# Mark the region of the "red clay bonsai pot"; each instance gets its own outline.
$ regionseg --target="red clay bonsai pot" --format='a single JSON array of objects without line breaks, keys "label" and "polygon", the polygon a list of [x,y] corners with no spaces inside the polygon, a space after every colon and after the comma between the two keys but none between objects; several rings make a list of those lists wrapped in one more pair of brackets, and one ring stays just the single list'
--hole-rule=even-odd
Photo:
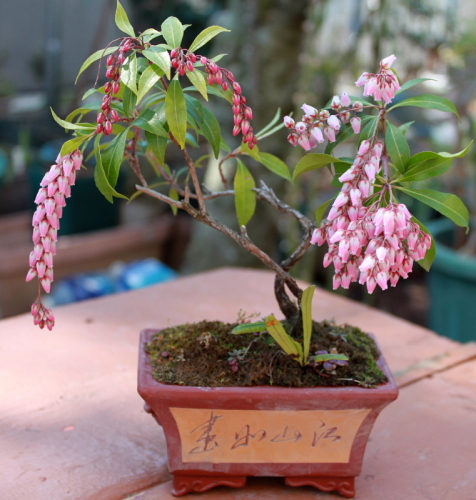
[{"label": "red clay bonsai pot", "polygon": [[154,380],[145,347],[157,330],[144,330],[141,334],[138,391],[146,403],[145,408],[163,428],[167,442],[170,472],[174,475],[172,495],[181,496],[191,492],[203,492],[220,485],[243,487],[248,476],[282,476],[289,486],[310,485],[324,491],[337,490],[341,495],[351,498],[355,495],[354,478],[360,474],[364,452],[371,429],[380,411],[398,397],[398,389],[383,356],[377,362],[388,378],[388,382],[372,389],[356,387],[338,387],[292,388],[268,386],[207,388],[161,384]]}]

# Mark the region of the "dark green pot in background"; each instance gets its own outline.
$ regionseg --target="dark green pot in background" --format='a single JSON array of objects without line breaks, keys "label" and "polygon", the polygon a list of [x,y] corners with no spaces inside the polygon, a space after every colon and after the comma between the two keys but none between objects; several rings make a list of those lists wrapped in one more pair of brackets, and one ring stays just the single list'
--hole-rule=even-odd
[{"label": "dark green pot in background", "polygon": [[455,237],[455,225],[449,219],[439,219],[426,225],[435,238],[437,245],[437,256],[428,275],[428,281],[431,304],[429,314],[429,328],[440,334],[461,342],[476,341],[476,257],[464,255],[453,249],[452,245]]}]

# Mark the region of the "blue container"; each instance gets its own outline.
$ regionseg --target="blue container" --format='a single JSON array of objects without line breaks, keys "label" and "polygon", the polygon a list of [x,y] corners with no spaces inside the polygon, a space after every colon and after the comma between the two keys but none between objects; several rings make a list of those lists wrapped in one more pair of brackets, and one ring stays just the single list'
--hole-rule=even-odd
[{"label": "blue container", "polygon": [[451,248],[454,239],[455,227],[454,223],[447,219],[441,219],[428,224],[428,228],[435,238],[437,245],[437,255],[428,276],[428,282],[431,302],[429,314],[429,327],[440,334],[461,342],[476,341],[476,257],[464,255]]}]

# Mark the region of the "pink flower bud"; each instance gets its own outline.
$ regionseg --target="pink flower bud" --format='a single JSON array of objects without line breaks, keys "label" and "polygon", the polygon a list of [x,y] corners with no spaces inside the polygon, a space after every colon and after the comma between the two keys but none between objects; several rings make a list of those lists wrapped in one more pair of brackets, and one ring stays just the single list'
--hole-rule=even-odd
[{"label": "pink flower bud", "polygon": [[317,109],[313,107],[306,104],[302,104],[304,105],[300,108],[304,111],[305,115],[306,115],[312,118],[316,118],[318,114],[318,113]]},{"label": "pink flower bud", "polygon": [[120,91],[120,82],[116,81],[117,82],[113,82],[112,89],[113,93],[116,94]]},{"label": "pink flower bud", "polygon": [[376,262],[374,258],[372,256],[368,255],[367,255],[362,263],[359,267],[359,271],[363,272],[372,270],[374,267]]},{"label": "pink flower bud", "polygon": [[392,65],[396,59],[396,57],[394,54],[383,59],[380,63],[381,68],[385,69],[389,69]]},{"label": "pink flower bud", "polygon": [[107,63],[106,61],[107,66],[111,66],[115,63],[115,59],[114,54],[113,56],[112,54],[107,57]]},{"label": "pink flower bud", "polygon": [[49,252],[45,252],[43,255],[43,259],[47,267],[49,268],[53,267],[53,255]]},{"label": "pink flower bud", "polygon": [[375,291],[376,285],[377,283],[373,277],[369,277],[366,282],[367,290],[369,294],[373,293],[374,289]]},{"label": "pink flower bud", "polygon": [[32,251],[29,256],[29,263],[30,267],[35,267],[35,265],[38,259],[36,258],[35,253],[36,252]]},{"label": "pink flower bud", "polygon": [[[216,73],[218,71],[218,67],[215,62],[211,61],[210,61],[208,65],[208,68],[212,73]],[[241,93],[241,88],[240,91],[239,93]]]},{"label": "pink flower bud", "polygon": [[[43,239],[42,237],[42,248],[43,248],[45,252],[50,252],[52,239],[47,236],[46,235]],[[37,260],[39,260],[38,258]]]},{"label": "pink flower bud", "polygon": [[319,118],[323,121],[327,120],[329,118],[330,114],[328,110],[327,110],[324,109],[319,112]]},{"label": "pink flower bud", "polygon": [[356,134],[360,133],[361,127],[361,119],[358,117],[352,117],[350,120],[351,125],[354,132]]},{"label": "pink flower bud", "polygon": [[44,276],[46,269],[46,265],[44,261],[40,261],[36,263],[36,270],[39,277],[41,278]]},{"label": "pink flower bud", "polygon": [[110,135],[112,132],[112,123],[108,120],[107,119],[104,125],[104,131],[105,135]]},{"label": "pink flower bud", "polygon": [[329,127],[325,127],[324,131],[324,135],[327,137],[330,142],[336,142],[335,131],[332,127],[328,126]]},{"label": "pink flower bud", "polygon": [[333,290],[334,290],[338,289],[341,285],[341,278],[340,274],[337,274],[333,276]]},{"label": "pink flower bud", "polygon": [[39,225],[39,228],[40,236],[43,237],[47,235],[50,226],[49,222],[46,220],[42,220]]},{"label": "pink flower bud", "polygon": [[37,194],[34,202],[37,204],[41,204],[42,203],[46,200],[47,196],[47,191],[45,188],[41,188],[38,192]]},{"label": "pink flower bud", "polygon": [[56,207],[56,206],[55,202],[53,198],[47,198],[47,199],[44,204],[46,213],[46,215],[51,215],[53,214]]},{"label": "pink flower bud", "polygon": [[33,279],[37,277],[37,272],[34,268],[30,268],[27,274],[26,278],[26,282],[32,281]]},{"label": "pink flower bud", "polygon": [[46,293],[50,293],[51,287],[51,283],[49,279],[45,277],[44,277],[40,279],[40,282],[43,288]]},{"label": "pink flower bud", "polygon": [[386,290],[388,287],[387,282],[389,277],[387,273],[382,271],[376,274],[376,281],[379,286],[380,286],[382,290]]},{"label": "pink flower bud", "polygon": [[120,117],[117,111],[116,110],[112,110],[111,113],[111,117],[114,122],[116,122],[120,121]]},{"label": "pink flower bud", "polygon": [[104,88],[104,92],[106,93],[110,93],[112,89],[112,83],[113,82],[109,81],[105,83]]},{"label": "pink flower bud", "polygon": [[365,140],[361,142],[358,152],[359,155],[365,155],[369,149],[370,147],[370,141],[366,140]]},{"label": "pink flower bud", "polygon": [[341,105],[345,107],[349,107],[351,103],[351,99],[350,98],[346,92],[343,92],[342,96],[341,97]]},{"label": "pink flower bud", "polygon": [[41,259],[44,252],[44,248],[42,244],[36,244],[33,251],[35,258],[35,260],[38,261]]},{"label": "pink flower bud", "polygon": [[291,129],[295,127],[295,121],[289,116],[285,116],[284,118],[284,122],[286,127]]},{"label": "pink flower bud", "polygon": [[364,72],[355,83],[357,87],[358,86],[361,86],[367,83],[369,80],[373,75],[367,72]]},{"label": "pink flower bud", "polygon": [[304,136],[300,136],[298,139],[298,143],[305,151],[309,151],[311,149],[311,145],[308,137]]},{"label": "pink flower bud", "polygon": [[47,219],[49,223],[53,228],[58,229],[59,229],[59,221],[58,217],[56,213],[51,214],[53,215],[47,215]]},{"label": "pink flower bud", "polygon": [[250,122],[247,120],[243,120],[243,123],[242,121],[241,125],[242,132],[244,135],[247,134],[250,128]]},{"label": "pink flower bud", "polygon": [[318,244],[320,247],[325,241],[325,233],[323,229],[319,228],[314,230],[311,240],[311,244]]},{"label": "pink flower bud", "polygon": [[335,115],[333,115],[328,118],[327,122],[335,131],[339,131],[341,126],[340,122],[337,116]]},{"label": "pink flower bud", "polygon": [[241,130],[241,126],[239,125],[235,125],[233,129],[233,136],[235,136],[239,134]]},{"label": "pink flower bud", "polygon": [[238,94],[242,94],[242,90],[240,84],[237,82],[233,82],[233,87],[234,91]]},{"label": "pink flower bud", "polygon": [[335,110],[336,110],[340,109],[341,105],[341,102],[339,96],[335,95],[332,100],[331,105],[331,107]]},{"label": "pink flower bud", "polygon": [[324,142],[324,138],[322,132],[320,128],[316,126],[311,128],[310,132],[313,138],[319,143],[320,143]]}]

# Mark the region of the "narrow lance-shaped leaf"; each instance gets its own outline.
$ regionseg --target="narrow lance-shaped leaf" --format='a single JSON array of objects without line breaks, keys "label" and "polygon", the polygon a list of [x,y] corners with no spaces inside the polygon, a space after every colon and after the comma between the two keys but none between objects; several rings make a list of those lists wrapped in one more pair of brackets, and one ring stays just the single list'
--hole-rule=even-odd
[{"label": "narrow lance-shaped leaf", "polygon": [[109,183],[113,188],[116,186],[119,173],[124,154],[127,135],[129,128],[127,128],[111,141],[111,142],[101,155],[102,165],[107,179]]},{"label": "narrow lance-shaped leaf", "polygon": [[201,131],[210,143],[214,152],[215,158],[218,158],[220,149],[221,133],[220,125],[218,121],[215,117],[207,108],[203,108],[203,122],[199,125]]},{"label": "narrow lance-shaped leaf", "polygon": [[172,80],[168,88],[165,102],[166,116],[170,131],[172,133],[182,149],[185,147],[185,143],[187,126],[187,112],[184,94],[181,86],[178,80]]},{"label": "narrow lance-shaped leaf", "polygon": [[181,22],[175,17],[169,17],[162,23],[161,27],[161,31],[164,38],[169,46],[173,49],[179,47],[182,41],[183,36],[184,28]]},{"label": "narrow lance-shaped leaf", "polygon": [[75,83],[76,84],[80,75],[92,64],[96,61],[106,56],[111,54],[117,50],[119,46],[113,46],[105,49],[101,49],[97,51],[87,58],[85,62],[82,65],[80,69],[76,78]]},{"label": "narrow lance-shaped leaf", "polygon": [[437,153],[429,151],[420,152],[410,158],[407,167],[406,172],[403,177],[397,178],[396,181],[401,182],[420,181],[443,174],[450,168],[453,159],[463,157],[468,153],[473,141],[463,150],[454,154],[447,153],[445,152]]},{"label": "narrow lance-shaped leaf", "polygon": [[289,181],[291,181],[291,174],[289,169],[287,165],[279,158],[269,153],[260,152],[258,161],[274,173],[280,176]]},{"label": "narrow lance-shaped leaf", "polygon": [[273,338],[287,354],[295,358],[303,366],[303,355],[302,346],[293,339],[285,330],[280,321],[277,320],[274,315],[269,315],[266,319],[266,328],[268,332]]},{"label": "narrow lance-shaped leaf", "polygon": [[266,322],[260,321],[258,322],[241,324],[235,327],[230,333],[237,334],[256,333],[265,331],[267,330],[266,326]]},{"label": "narrow lance-shaped leaf", "polygon": [[410,150],[404,134],[394,125],[390,122],[387,121],[387,128],[385,136],[388,153],[394,165],[398,171],[403,172],[410,157]]},{"label": "narrow lance-shaped leaf", "polygon": [[340,162],[339,158],[326,154],[310,153],[312,154],[308,154],[302,158],[294,170],[292,180],[295,181],[298,176],[305,172],[321,168],[335,162]]},{"label": "narrow lance-shaped leaf", "polygon": [[395,93],[395,95],[398,95],[411,88],[425,81],[426,81],[430,80],[435,81],[434,79],[426,78],[417,78],[408,81],[403,84],[398,92]]},{"label": "narrow lance-shaped leaf", "polygon": [[224,28],[219,26],[210,26],[201,32],[195,39],[189,49],[190,51],[194,52],[201,47],[207,43],[217,35],[222,32],[229,32],[230,30]]},{"label": "narrow lance-shaped leaf", "polygon": [[137,96],[136,95],[129,87],[125,87],[124,89],[123,100],[123,107],[124,113],[128,119],[132,116],[132,112],[135,108],[137,100]]},{"label": "narrow lance-shaped leaf", "polygon": [[153,66],[149,66],[142,74],[139,80],[137,99],[137,105],[147,93],[157,82],[163,74],[163,71]]},{"label": "narrow lance-shaped leaf", "polygon": [[254,213],[256,205],[256,194],[253,190],[255,187],[255,183],[251,174],[242,161],[237,158],[238,167],[236,173],[234,181],[235,199],[235,204],[239,226],[246,226],[246,225],[252,217]]},{"label": "narrow lance-shaped leaf", "polygon": [[394,186],[416,199],[435,209],[436,210],[453,221],[456,225],[463,227],[468,227],[469,221],[469,215],[468,210],[462,201],[455,195],[447,193],[442,193],[437,191],[426,189],[420,189],[406,188],[399,186]]},{"label": "narrow lance-shaped leaf", "polygon": [[359,139],[359,143],[370,138],[370,137],[374,136],[378,122],[378,116],[373,116],[366,124],[362,129],[360,133]]},{"label": "narrow lance-shaped leaf", "polygon": [[56,122],[64,128],[70,130],[79,130],[90,131],[95,130],[96,126],[91,124],[83,124],[71,123],[61,119],[56,115],[52,108],[50,108],[53,117]]},{"label": "narrow lance-shaped leaf", "polygon": [[126,12],[118,0],[117,5],[115,16],[115,20],[116,24],[119,29],[127,34],[132,37],[135,37],[135,33],[129,20]]},{"label": "narrow lance-shaped leaf", "polygon": [[146,49],[142,52],[145,57],[150,61],[158,66],[165,74],[169,80],[171,75],[170,71],[171,65],[171,61],[169,53],[164,47],[153,46]]},{"label": "narrow lance-shaped leaf", "polygon": [[263,135],[269,130],[274,127],[280,118],[281,114],[281,110],[282,109],[278,108],[276,113],[272,120],[268,123],[265,127],[255,134],[257,137],[261,137]]},{"label": "narrow lance-shaped leaf", "polygon": [[122,69],[120,77],[121,81],[135,94],[137,94],[137,73],[138,69],[137,66],[137,59],[135,54],[131,54],[127,59]]},{"label": "narrow lance-shaped leaf", "polygon": [[99,139],[102,134],[98,134],[95,142],[96,162],[96,167],[94,173],[94,177],[96,185],[99,190],[105,197],[109,202],[113,203],[113,197],[118,197],[122,198],[127,199],[127,197],[117,192],[109,183],[103,168],[100,149],[99,144]]},{"label": "narrow lance-shaped leaf", "polygon": [[166,148],[168,143],[168,139],[157,135],[150,132],[146,130],[145,134],[149,147],[154,155],[155,155],[157,159],[160,164],[165,164],[165,156]]},{"label": "narrow lance-shaped leaf", "polygon": [[401,125],[398,127],[401,132],[402,132],[405,137],[409,129],[415,122],[416,121],[411,121],[406,123],[405,123]]},{"label": "narrow lance-shaped leaf", "polygon": [[303,327],[303,362],[306,363],[309,355],[310,346],[312,334],[312,301],[314,293],[316,286],[312,285],[304,290],[301,301],[301,307]]},{"label": "narrow lance-shaped leaf", "polygon": [[424,94],[418,96],[412,97],[399,102],[387,110],[387,112],[398,107],[407,106],[412,106],[424,108],[429,109],[434,109],[446,112],[450,112],[454,114],[459,117],[459,115],[455,106],[452,102],[445,98],[438,96],[428,94]]},{"label": "narrow lance-shaped leaf", "polygon": [[92,137],[92,134],[88,135],[82,135],[72,138],[74,139],[69,140],[63,144],[63,145],[60,152],[60,156],[64,156],[74,151],[80,147],[86,140]]},{"label": "narrow lance-shaped leaf", "polygon": [[187,71],[186,74],[190,81],[200,93],[206,101],[208,101],[207,84],[202,72],[196,69],[193,71]]},{"label": "narrow lance-shaped leaf", "polygon": [[321,226],[322,220],[327,209],[334,200],[336,198],[334,197],[319,206],[316,211],[315,217],[317,226]]},{"label": "narrow lance-shaped leaf", "polygon": [[[174,200],[178,201],[179,199],[179,195],[176,189],[172,187],[171,187],[169,191],[169,197]],[[178,211],[178,207],[174,206],[175,205],[170,205],[170,207],[174,215],[177,215]]]},{"label": "narrow lance-shaped leaf", "polygon": [[165,115],[164,117],[156,111],[155,113],[152,109],[146,109],[131,123],[134,125],[144,130],[146,130],[154,134],[158,135],[167,139],[170,137],[168,132],[164,129],[165,119]]},{"label": "narrow lance-shaped leaf", "polygon": [[331,361],[335,360],[348,361],[349,358],[345,355],[341,354],[322,354],[318,355],[312,356],[312,360],[316,362],[320,362]]}]

